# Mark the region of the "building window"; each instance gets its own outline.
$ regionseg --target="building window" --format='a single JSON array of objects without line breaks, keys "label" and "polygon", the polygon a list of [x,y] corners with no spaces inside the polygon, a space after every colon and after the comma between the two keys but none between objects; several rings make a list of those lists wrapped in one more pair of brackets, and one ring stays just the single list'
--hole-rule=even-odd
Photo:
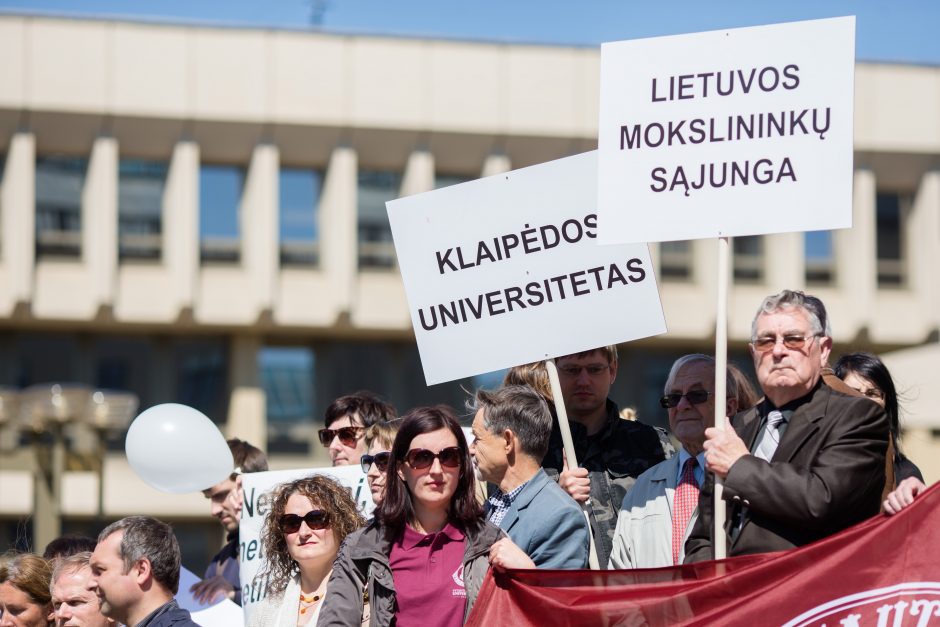
[{"label": "building window", "polygon": [[828,284],[833,282],[835,274],[835,261],[832,231],[812,231],[804,233],[805,266],[805,279],[808,284]]},{"label": "building window", "polygon": [[762,236],[742,236],[733,238],[733,274],[736,281],[759,282],[764,279],[764,240]]},{"label": "building window", "polygon": [[36,256],[62,256],[77,257],[81,255],[81,238],[82,234],[81,199],[88,163],[87,158],[61,155],[37,156],[35,177],[36,185]]},{"label": "building window", "polygon": [[200,241],[201,261],[206,262],[237,262],[240,258],[240,226],[239,211],[245,176],[244,169],[238,166],[220,165],[202,165],[200,169],[200,209]]},{"label": "building window", "polygon": [[266,397],[266,409],[269,450],[273,452],[293,452],[308,453],[313,434],[314,371],[315,357],[313,350],[306,347],[268,347],[258,352],[258,367]]},{"label": "building window", "polygon": [[228,353],[226,345],[222,340],[208,339],[194,340],[176,342],[174,371],[176,377],[176,402],[188,405],[202,412],[216,423],[224,423],[227,419],[229,394],[228,381]]},{"label": "building window", "polygon": [[691,279],[692,255],[691,241],[668,241],[660,243],[660,277],[664,280],[687,280]]},{"label": "building window", "polygon": [[894,192],[879,192],[876,196],[876,237],[877,283],[879,287],[901,287],[905,281],[905,263],[903,233],[903,224],[904,218],[912,203],[912,198],[910,194]]},{"label": "building window", "polygon": [[121,159],[119,165],[118,221],[119,255],[121,259],[157,259],[161,258],[162,242],[162,214],[163,196],[167,178],[168,166],[167,162],[136,159]]},{"label": "building window", "polygon": [[385,203],[399,196],[402,179],[401,173],[390,171],[378,171],[360,170],[358,174],[358,256],[360,268],[393,268],[396,264],[395,251]]},{"label": "building window", "polygon": [[319,260],[318,231],[318,207],[323,177],[321,172],[312,169],[290,168],[281,168],[279,175],[279,204],[280,260],[282,265],[316,265]]},{"label": "building window", "polygon": [[436,172],[434,182],[434,190],[459,184],[473,180],[473,177],[467,175],[455,174],[437,174]]}]

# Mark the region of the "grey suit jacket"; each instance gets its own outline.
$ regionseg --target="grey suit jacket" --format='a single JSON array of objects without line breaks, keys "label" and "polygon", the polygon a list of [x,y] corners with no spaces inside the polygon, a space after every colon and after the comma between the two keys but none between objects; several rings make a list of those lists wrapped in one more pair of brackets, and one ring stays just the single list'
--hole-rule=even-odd
[{"label": "grey suit jacket", "polygon": [[[885,457],[888,439],[888,421],[884,410],[868,399],[844,395],[820,382],[798,405],[771,461],[767,462],[752,455],[745,455],[733,464],[724,483],[724,499],[729,503],[726,531],[730,532],[728,554],[732,556],[789,549],[821,539],[879,513],[882,489],[885,481]],[[686,563],[712,559],[713,495],[713,477],[710,472],[699,501],[700,516],[686,545]],[[735,430],[752,451],[769,406],[765,400],[754,408],[736,415],[731,422]],[[743,524],[734,525],[736,517],[741,517]]]},{"label": "grey suit jacket", "polygon": [[[679,471],[680,455],[676,454],[671,458],[654,466],[639,476],[633,487],[626,495],[620,510],[608,567],[612,569],[654,568],[673,566],[672,549],[674,503]],[[688,538],[698,517],[697,506],[685,528],[684,539]],[[684,556],[684,548],[680,553],[680,563]]]},{"label": "grey suit jacket", "polygon": [[500,527],[533,561],[540,568],[563,569],[582,569],[587,567],[588,561],[590,537],[587,522],[578,504],[540,468],[536,474],[522,489],[500,523]]}]

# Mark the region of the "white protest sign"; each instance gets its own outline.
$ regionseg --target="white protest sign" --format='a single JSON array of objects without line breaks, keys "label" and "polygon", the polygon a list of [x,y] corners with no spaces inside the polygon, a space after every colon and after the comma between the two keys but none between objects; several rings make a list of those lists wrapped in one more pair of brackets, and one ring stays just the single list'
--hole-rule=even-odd
[{"label": "white protest sign", "polygon": [[854,61],[855,17],[844,17],[602,44],[599,129],[598,240],[602,243],[663,241],[851,227],[852,214]]},{"label": "white protest sign", "polygon": [[178,592],[174,597],[181,608],[189,611],[193,621],[202,627],[229,627],[243,624],[243,612],[241,607],[229,599],[224,597],[212,603],[204,603],[196,599],[190,591],[191,587],[202,580],[185,567],[181,567]]},{"label": "white protest sign", "polygon": [[521,364],[663,333],[666,327],[647,245],[597,246],[596,198],[597,158],[595,151],[397,200],[386,203],[425,377],[429,385]]},{"label": "white protest sign", "polygon": [[371,516],[374,506],[365,475],[357,464],[347,466],[305,469],[295,469],[242,474],[244,501],[239,528],[240,556],[240,579],[242,590],[242,601],[246,623],[266,594],[266,582],[259,574],[262,570],[264,558],[262,548],[261,533],[265,517],[268,511],[270,494],[274,488],[284,483],[318,474],[328,475],[349,489],[361,512],[367,518]]}]

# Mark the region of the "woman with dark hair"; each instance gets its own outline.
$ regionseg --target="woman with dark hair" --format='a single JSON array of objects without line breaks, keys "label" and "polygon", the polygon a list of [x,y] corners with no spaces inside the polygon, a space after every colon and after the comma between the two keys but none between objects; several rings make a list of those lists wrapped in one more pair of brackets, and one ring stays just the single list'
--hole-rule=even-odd
[{"label": "woman with dark hair", "polygon": [[896,484],[909,477],[917,477],[922,483],[923,477],[917,466],[903,455],[900,450],[900,430],[899,417],[900,411],[897,393],[891,376],[885,364],[875,355],[863,352],[842,355],[834,367],[835,374],[849,386],[884,408],[889,420],[889,427],[895,454],[894,464]]},{"label": "woman with dark hair", "polygon": [[376,513],[376,518],[366,528],[351,535],[344,544],[336,561],[329,585],[330,593],[321,614],[321,625],[360,625],[363,621],[364,596],[370,604],[369,624],[374,626],[426,624],[456,626],[464,622],[475,600],[487,570],[490,546],[505,534],[483,519],[482,509],[474,495],[474,473],[467,442],[451,409],[445,406],[417,408],[405,416],[394,442],[388,464],[385,496]]},{"label": "woman with dark hair", "polygon": [[50,584],[52,569],[48,561],[36,555],[28,553],[0,556],[0,625],[15,627],[51,627],[55,621],[53,605],[51,601]]},{"label": "woman with dark hair", "polygon": [[249,627],[293,627],[317,625],[333,563],[341,544],[348,534],[362,526],[365,522],[348,490],[327,476],[317,475],[296,480],[278,487],[272,498],[270,511],[265,521],[262,533],[263,550],[267,561],[262,574],[268,578],[267,595],[250,619]]}]

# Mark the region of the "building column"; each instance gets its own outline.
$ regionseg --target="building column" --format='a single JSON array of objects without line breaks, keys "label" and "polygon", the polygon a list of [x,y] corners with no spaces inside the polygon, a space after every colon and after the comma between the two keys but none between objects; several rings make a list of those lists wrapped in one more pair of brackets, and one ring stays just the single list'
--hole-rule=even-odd
[{"label": "building column", "polygon": [[12,136],[7,154],[2,187],[0,191],[0,221],[0,257],[5,280],[0,289],[6,292],[11,311],[18,304],[27,304],[32,301],[35,266],[35,167],[36,159],[35,136],[27,132],[17,132]]},{"label": "building column", "polygon": [[764,260],[765,276],[764,283],[770,288],[768,293],[776,293],[783,289],[801,290],[805,285],[805,245],[804,232],[795,233],[781,233],[766,235],[764,239]]},{"label": "building column", "polygon": [[117,140],[112,137],[98,137],[92,147],[85,184],[82,193],[82,257],[91,277],[91,284],[94,291],[93,300],[99,307],[113,305],[115,295],[118,254],[118,175],[119,160]]},{"label": "building column", "polygon": [[279,262],[278,248],[279,244],[279,150],[274,144],[260,144],[254,148],[246,177],[240,210],[241,230],[243,245],[243,264],[252,287],[257,293],[259,312],[273,308]]},{"label": "building column", "polygon": [[[836,280],[840,291],[851,291],[853,306],[844,313],[858,316],[851,326],[857,331],[867,325],[873,316],[877,289],[876,210],[877,182],[874,172],[869,169],[857,169],[854,174],[853,195],[853,225],[851,229],[834,231],[834,251],[836,255]],[[849,321],[840,322],[840,326],[849,327]]]},{"label": "building column", "polygon": [[429,151],[424,149],[414,150],[409,156],[404,171],[399,197],[403,197],[429,191],[434,189],[435,166],[433,154]]},{"label": "building column", "polygon": [[180,141],[175,146],[170,160],[162,207],[163,223],[163,262],[171,276],[171,284],[176,288],[176,293],[166,298],[174,297],[180,310],[194,307],[199,265],[199,178],[200,156],[198,143],[190,141]]},{"label": "building column", "polygon": [[331,282],[339,311],[350,311],[358,268],[357,245],[357,153],[352,147],[338,146],[333,150],[324,178],[320,203],[320,231],[321,265]]},{"label": "building column", "polygon": [[907,222],[903,227],[903,245],[907,246],[907,269],[911,291],[918,296],[928,313],[928,319],[932,321],[932,328],[940,327],[940,289],[938,285],[937,270],[940,266],[940,170],[933,170],[925,173],[920,181]]},{"label": "building column", "polygon": [[481,177],[491,176],[509,171],[511,168],[511,162],[508,156],[504,154],[491,154],[486,157],[481,173]]},{"label": "building column", "polygon": [[259,338],[246,336],[235,336],[230,343],[230,364],[229,379],[231,383],[231,391],[227,421],[225,428],[226,438],[238,437],[263,450],[267,450],[266,395],[262,386],[258,365],[258,354],[262,348]]}]

